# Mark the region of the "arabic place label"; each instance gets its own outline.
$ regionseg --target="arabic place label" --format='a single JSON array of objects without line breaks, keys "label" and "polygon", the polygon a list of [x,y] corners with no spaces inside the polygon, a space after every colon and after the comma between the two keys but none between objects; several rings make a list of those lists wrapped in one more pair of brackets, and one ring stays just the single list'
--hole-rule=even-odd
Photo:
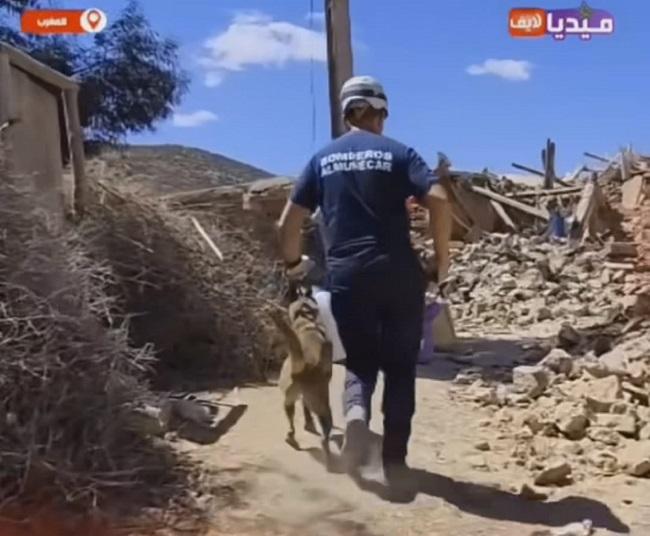
[{"label": "arabic place label", "polygon": [[99,9],[94,8],[83,10],[26,10],[21,17],[21,31],[26,34],[43,35],[96,33],[101,31],[107,26],[107,17],[105,13]]},{"label": "arabic place label", "polygon": [[606,10],[592,8],[583,2],[580,7],[571,9],[559,9],[547,10],[539,8],[514,8],[510,10],[508,20],[508,27],[511,37],[522,38],[540,37],[548,35],[559,41],[563,40],[568,36],[576,36],[583,40],[590,40],[592,36],[609,35],[614,32],[614,16]]}]

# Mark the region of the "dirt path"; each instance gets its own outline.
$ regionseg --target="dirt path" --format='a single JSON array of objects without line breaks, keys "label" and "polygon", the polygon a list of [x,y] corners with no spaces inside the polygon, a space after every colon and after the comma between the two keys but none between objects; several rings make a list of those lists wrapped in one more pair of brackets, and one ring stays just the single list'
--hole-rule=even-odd
[{"label": "dirt path", "polygon": [[[212,469],[220,498],[215,513],[213,534],[264,535],[419,535],[528,536],[538,528],[559,526],[586,518],[594,520],[597,535],[616,534],[650,535],[650,480],[634,480],[621,476],[597,480],[591,479],[552,491],[548,502],[532,502],[518,496],[516,489],[531,479],[526,470],[512,463],[512,444],[497,432],[495,411],[478,409],[454,397],[452,379],[461,365],[449,359],[439,358],[434,363],[419,368],[418,401],[409,461],[417,473],[419,494],[411,504],[391,504],[369,491],[362,491],[344,474],[328,473],[322,465],[318,439],[303,431],[298,437],[303,451],[295,451],[284,442],[286,427],[279,391],[274,386],[244,387],[226,397],[232,401],[247,404],[247,410],[233,427],[215,444],[202,446],[179,440],[179,447],[190,452]],[[487,341],[475,344],[473,360],[488,371],[526,360],[526,347],[509,341]],[[337,365],[331,387],[336,423],[342,423],[340,404],[343,368]],[[381,433],[380,384],[374,401],[376,409],[372,426],[377,433]],[[476,444],[484,440],[490,444],[489,452],[478,452]]]}]

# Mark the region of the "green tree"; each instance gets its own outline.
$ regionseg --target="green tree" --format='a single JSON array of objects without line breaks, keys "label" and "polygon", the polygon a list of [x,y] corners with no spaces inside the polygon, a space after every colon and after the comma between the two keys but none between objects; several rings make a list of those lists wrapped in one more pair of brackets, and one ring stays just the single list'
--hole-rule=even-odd
[{"label": "green tree", "polygon": [[130,0],[118,18],[110,22],[104,31],[94,35],[92,45],[85,46],[75,37],[46,37],[26,36],[17,31],[16,17],[26,8],[38,7],[40,0],[0,0],[0,12],[5,14],[0,20],[0,40],[6,41],[59,71],[78,80],[81,87],[79,100],[81,120],[90,141],[113,142],[123,139],[128,133],[135,133],[153,129],[156,122],[169,117],[188,87],[188,76],[179,66],[178,45],[172,40],[162,37],[152,29],[135,0]]}]

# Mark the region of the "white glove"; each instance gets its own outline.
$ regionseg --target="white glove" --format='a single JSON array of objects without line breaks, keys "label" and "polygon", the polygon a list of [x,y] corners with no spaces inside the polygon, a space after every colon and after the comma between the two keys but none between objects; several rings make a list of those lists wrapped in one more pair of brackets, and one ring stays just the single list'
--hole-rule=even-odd
[{"label": "white glove", "polygon": [[298,263],[286,268],[285,273],[287,278],[291,281],[299,281],[305,278],[309,273],[315,266],[315,262],[306,255],[302,255],[300,260]]}]

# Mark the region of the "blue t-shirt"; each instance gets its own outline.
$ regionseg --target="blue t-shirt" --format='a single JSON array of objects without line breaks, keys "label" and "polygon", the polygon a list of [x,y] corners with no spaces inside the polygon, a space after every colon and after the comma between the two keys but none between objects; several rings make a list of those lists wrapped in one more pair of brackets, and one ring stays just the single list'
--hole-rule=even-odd
[{"label": "blue t-shirt", "polygon": [[417,260],[410,244],[409,220],[405,203],[407,197],[423,198],[437,179],[416,151],[392,139],[365,131],[353,131],[333,141],[312,158],[295,184],[291,197],[292,202],[313,211],[320,207],[324,224],[328,271],[331,278],[348,279],[364,271],[388,269],[391,273],[416,270]]}]

